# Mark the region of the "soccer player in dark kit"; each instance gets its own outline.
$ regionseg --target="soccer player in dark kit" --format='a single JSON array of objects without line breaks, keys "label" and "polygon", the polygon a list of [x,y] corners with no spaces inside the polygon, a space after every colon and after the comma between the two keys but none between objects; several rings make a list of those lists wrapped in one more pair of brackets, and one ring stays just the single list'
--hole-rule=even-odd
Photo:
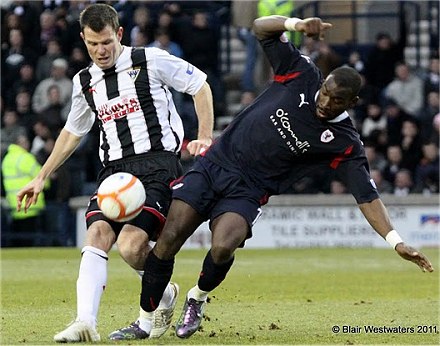
[{"label": "soccer player in dark kit", "polygon": [[234,252],[252,235],[251,231],[261,212],[261,207],[271,195],[281,194],[301,178],[316,170],[327,169],[333,170],[354,196],[362,213],[377,233],[386,240],[401,257],[415,263],[424,271],[433,272],[432,265],[424,255],[405,243],[394,229],[384,205],[369,174],[369,169],[362,142],[346,111],[356,104],[361,83],[360,75],[350,67],[338,67],[323,81],[319,70],[308,57],[302,55],[286,38],[284,31],[298,31],[321,40],[325,32],[332,25],[317,18],[300,19],[276,16],[258,18],[254,23],[254,31],[274,70],[274,81],[252,104],[240,113],[194,165],[190,171],[173,185],[173,199],[165,226],[154,248],[148,255],[144,269],[143,286],[140,303],[143,310],[154,311],[173,272],[174,257],[186,240],[202,222],[209,219],[212,236],[211,248],[205,257],[197,285],[188,291],[181,316],[176,325],[177,337],[187,338],[197,331],[201,323],[208,294],[220,285],[230,269],[234,259]]}]

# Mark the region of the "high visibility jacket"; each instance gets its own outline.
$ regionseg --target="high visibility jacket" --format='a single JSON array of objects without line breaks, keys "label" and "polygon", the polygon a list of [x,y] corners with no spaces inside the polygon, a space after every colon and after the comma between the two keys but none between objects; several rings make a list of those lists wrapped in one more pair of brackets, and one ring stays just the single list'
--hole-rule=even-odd
[{"label": "high visibility jacket", "polygon": [[[295,4],[294,0],[258,0],[258,17],[273,15],[279,15],[289,17],[291,17],[294,9],[295,8]],[[297,32],[291,32],[287,34],[289,38],[298,48],[301,43],[301,34]]]},{"label": "high visibility jacket", "polygon": [[23,219],[39,215],[45,207],[45,200],[43,191],[39,194],[36,205],[31,205],[26,214],[23,210],[19,212],[16,211],[17,202],[16,197],[17,192],[33,179],[36,177],[41,167],[34,155],[27,151],[19,145],[11,144],[2,162],[2,172],[5,191],[7,200],[11,209],[11,214],[14,219]]},{"label": "high visibility jacket", "polygon": [[294,0],[259,0],[258,5],[258,14],[260,17],[264,16],[275,15],[280,15],[288,17],[291,17],[294,6]]}]

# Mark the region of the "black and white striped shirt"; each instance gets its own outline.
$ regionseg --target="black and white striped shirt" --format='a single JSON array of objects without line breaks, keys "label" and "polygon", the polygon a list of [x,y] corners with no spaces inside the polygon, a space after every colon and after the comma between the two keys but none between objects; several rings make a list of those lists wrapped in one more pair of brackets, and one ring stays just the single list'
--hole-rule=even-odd
[{"label": "black and white striped shirt", "polygon": [[111,161],[151,151],[165,151],[176,152],[180,150],[184,134],[182,121],[175,107],[169,87],[181,92],[194,95],[199,91],[206,79],[206,74],[187,62],[170,54],[163,50],[156,48],[138,48],[123,46],[123,50],[113,67],[103,70],[93,64],[74,76],[73,81],[72,106],[65,125],[65,129],[73,134],[81,137],[88,133],[97,118],[101,132],[99,156],[104,165]]}]

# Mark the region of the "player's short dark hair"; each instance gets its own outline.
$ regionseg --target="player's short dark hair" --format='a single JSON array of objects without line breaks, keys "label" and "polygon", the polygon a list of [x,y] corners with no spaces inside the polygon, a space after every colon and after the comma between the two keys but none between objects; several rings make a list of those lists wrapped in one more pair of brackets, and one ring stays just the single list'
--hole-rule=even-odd
[{"label": "player's short dark hair", "polygon": [[353,93],[353,97],[357,96],[360,90],[362,83],[361,77],[359,73],[355,69],[348,66],[344,66],[337,68],[330,73],[333,75],[336,84],[341,87],[350,88]]},{"label": "player's short dark hair", "polygon": [[80,15],[79,21],[80,23],[81,31],[84,32],[84,28],[87,27],[91,28],[95,32],[101,32],[108,24],[116,33],[120,26],[118,15],[117,11],[111,6],[106,4],[99,3],[90,5],[83,10]]}]

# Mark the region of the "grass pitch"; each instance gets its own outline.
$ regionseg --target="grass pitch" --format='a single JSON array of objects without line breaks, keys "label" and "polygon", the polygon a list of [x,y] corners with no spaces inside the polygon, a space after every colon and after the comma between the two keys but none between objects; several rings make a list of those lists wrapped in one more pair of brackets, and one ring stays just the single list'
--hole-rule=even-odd
[{"label": "grass pitch", "polygon": [[[423,249],[437,271],[433,273],[423,273],[413,264],[401,259],[390,249],[335,249],[237,250],[235,263],[223,284],[213,292],[205,313],[203,328],[189,339],[181,340],[170,330],[161,339],[126,342],[130,345],[196,344],[200,345],[217,344],[439,344],[439,275],[440,265],[438,249]],[[52,337],[76,316],[76,283],[80,257],[77,248],[26,248],[26,249],[1,249],[1,345],[30,344],[54,344]],[[124,344],[107,340],[108,333],[135,320],[138,314],[140,280],[113,250],[110,255],[107,287],[102,299],[99,316],[99,330],[103,344]],[[180,284],[181,292],[173,321],[178,319],[186,291],[196,283],[205,251],[185,250],[178,253],[173,279]]]}]

